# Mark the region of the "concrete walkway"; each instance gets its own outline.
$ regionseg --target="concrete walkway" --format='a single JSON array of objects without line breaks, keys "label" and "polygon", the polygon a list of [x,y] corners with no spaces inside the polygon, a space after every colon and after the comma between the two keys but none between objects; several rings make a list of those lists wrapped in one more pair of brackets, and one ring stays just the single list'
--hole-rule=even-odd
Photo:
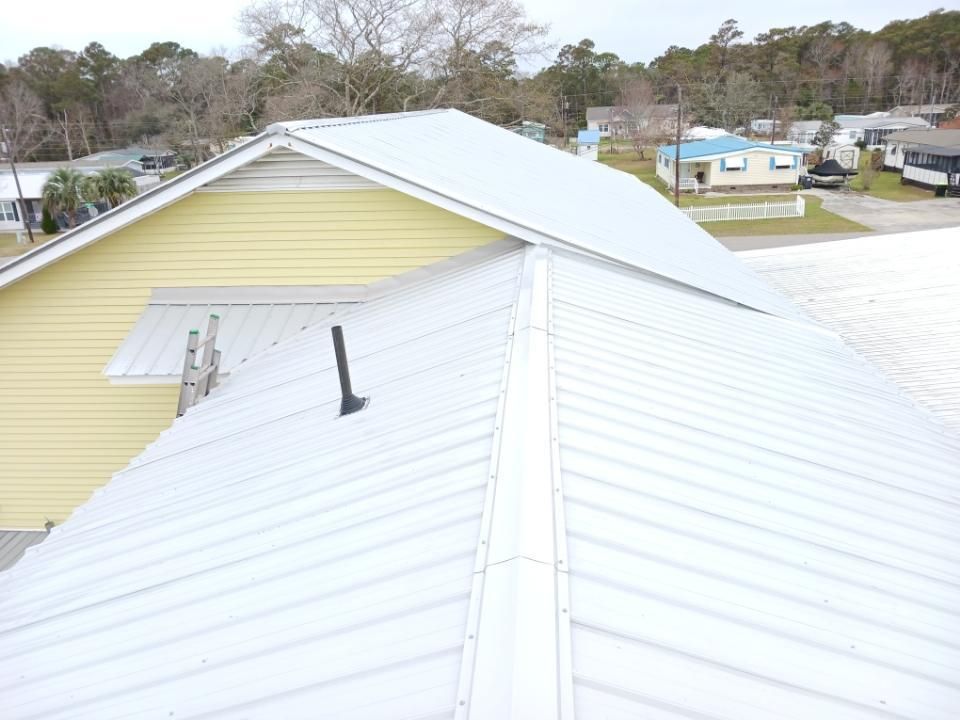
[{"label": "concrete walkway", "polygon": [[864,225],[880,232],[887,233],[944,227],[960,226],[960,198],[934,198],[909,202],[899,202],[877,198],[850,191],[817,189],[804,192],[822,198],[823,209]]}]

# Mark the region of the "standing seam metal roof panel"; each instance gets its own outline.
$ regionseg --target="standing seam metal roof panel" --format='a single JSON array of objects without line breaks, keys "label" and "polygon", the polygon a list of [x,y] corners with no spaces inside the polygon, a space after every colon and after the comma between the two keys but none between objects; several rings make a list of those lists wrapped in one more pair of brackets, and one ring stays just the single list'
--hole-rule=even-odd
[{"label": "standing seam metal roof panel", "polygon": [[657,192],[629,174],[594,163],[585,163],[569,154],[541,145],[453,109],[394,115],[282,124],[294,137],[463,204],[491,214],[531,231],[526,240],[540,243],[543,234],[571,248],[607,257],[773,314],[797,318],[795,309],[734,258],[722,245],[676,209]]},{"label": "standing seam metal roof panel", "polygon": [[374,300],[351,311],[346,336],[355,388],[372,399],[369,410],[338,420],[339,390],[328,326],[307,330],[238,371],[216,393],[182,417],[132,465],[52,533],[42,552],[9,571],[0,583],[1,693],[6,718],[304,717],[304,706],[329,718],[452,717],[455,696],[511,312],[516,299],[521,252],[515,250],[414,292],[401,290],[385,301]]},{"label": "standing seam metal roof panel", "polygon": [[252,360],[183,417],[0,581],[0,696],[10,718],[296,718],[510,720],[827,718],[953,720],[960,701],[960,519],[960,440],[822,326],[766,315],[656,276],[572,252],[529,246],[397,289],[342,315],[355,388],[372,401],[361,413],[338,419],[337,378],[326,324],[305,331]]},{"label": "standing seam metal roof panel", "polygon": [[914,718],[950,720],[960,705],[960,650],[952,640],[960,631],[960,524],[957,520],[959,441],[920,413],[889,382],[830,333],[737,308],[622,269],[557,256],[553,263],[553,309],[561,461],[569,552],[573,665],[577,720],[628,718]]},{"label": "standing seam metal roof panel", "polygon": [[28,548],[40,543],[47,537],[47,533],[43,531],[17,531],[13,530],[5,531],[0,530],[0,571],[7,570],[19,561]]}]

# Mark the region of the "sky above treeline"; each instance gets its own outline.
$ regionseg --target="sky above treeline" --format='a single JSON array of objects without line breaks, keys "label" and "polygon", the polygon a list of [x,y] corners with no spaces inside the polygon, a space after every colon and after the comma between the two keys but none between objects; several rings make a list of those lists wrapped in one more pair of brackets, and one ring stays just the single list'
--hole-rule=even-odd
[{"label": "sky above treeline", "polygon": [[[859,28],[877,30],[891,20],[918,17],[938,8],[960,9],[960,0],[842,0],[805,0],[801,3],[764,0],[685,0],[608,0],[591,4],[581,0],[523,0],[531,19],[551,25],[551,38],[556,47],[545,58],[532,60],[526,69],[533,70],[550,63],[560,45],[591,37],[598,50],[614,52],[627,62],[649,62],[671,45],[695,47],[705,42],[726,18],[737,19],[748,40],[772,27],[816,24],[825,20],[846,21]],[[234,51],[246,42],[238,27],[238,17],[248,0],[165,0],[156,3],[122,2],[115,0],[44,0],[40,3],[11,2],[0,13],[0,62],[12,61],[36,46],[50,46],[78,50],[94,39],[121,58],[137,54],[154,42],[172,40],[201,53]]]}]

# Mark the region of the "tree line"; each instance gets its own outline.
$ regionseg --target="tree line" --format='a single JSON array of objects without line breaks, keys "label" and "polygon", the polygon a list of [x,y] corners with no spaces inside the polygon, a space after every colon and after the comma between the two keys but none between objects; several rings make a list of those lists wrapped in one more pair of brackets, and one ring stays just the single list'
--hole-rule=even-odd
[{"label": "tree line", "polygon": [[7,67],[0,65],[0,116],[18,160],[65,160],[128,144],[174,148],[188,165],[204,159],[235,137],[253,133],[272,121],[454,107],[506,126],[524,119],[546,123],[554,134],[567,134],[584,125],[587,106],[624,105],[641,109],[682,99],[686,116],[696,122],[733,129],[759,117],[821,119],[839,112],[861,113],[897,105],[960,100],[960,12],[939,10],[919,18],[893,21],[874,33],[843,22],[770,29],[747,42],[735,19],[726,21],[707,41],[695,48],[671,46],[649,63],[628,62],[586,40],[560,47],[551,63],[533,74],[519,69],[551,53],[547,26],[531,21],[517,0],[258,0],[244,11],[240,20],[249,43],[242,50],[204,55],[171,41],[154,43],[138,55],[121,59],[95,41],[78,51],[49,47],[36,47]]}]

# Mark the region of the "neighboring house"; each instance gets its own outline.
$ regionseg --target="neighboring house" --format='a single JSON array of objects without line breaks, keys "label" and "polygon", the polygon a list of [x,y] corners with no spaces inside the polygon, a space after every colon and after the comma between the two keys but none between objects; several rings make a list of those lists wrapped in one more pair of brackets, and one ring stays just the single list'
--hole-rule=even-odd
[{"label": "neighboring house", "polygon": [[[680,144],[680,189],[698,190],[702,189],[733,190],[786,189],[797,183],[804,153],[800,150],[786,146],[773,146],[752,142],[731,135],[719,139]],[[676,145],[667,145],[657,148],[656,175],[670,187],[674,186]]]},{"label": "neighboring house", "polygon": [[[651,251],[641,240],[652,226],[670,236],[690,223],[653,190],[629,175],[580,160],[453,110],[278,124],[259,137],[177,177],[0,268],[0,352],[5,368],[0,380],[0,528],[42,528],[48,518],[58,523],[166,429],[175,415],[182,366],[165,360],[184,350],[188,330],[198,326],[210,308],[227,306],[221,334],[224,366],[234,366],[298,328],[336,309],[335,304],[362,301],[370,283],[432,264],[509,236],[539,242],[602,243],[609,257],[645,255]],[[714,265],[691,264],[681,242],[671,245],[668,273],[718,292]],[[244,305],[249,308],[233,325],[230,314]],[[577,188],[579,203],[568,203],[570,188]],[[718,244],[713,252],[723,264],[726,253]],[[756,291],[772,302],[772,292],[760,287]]]},{"label": "neighboring house", "polygon": [[690,128],[685,129],[682,134],[682,139],[686,142],[704,140],[711,140],[726,137],[736,137],[727,131],[721,128],[717,128],[706,126],[695,126]]},{"label": "neighboring house", "polygon": [[862,141],[867,148],[874,149],[881,147],[883,139],[888,135],[895,132],[908,129],[926,128],[930,126],[926,120],[917,117],[853,116],[837,116],[836,120],[840,125],[840,129],[833,138],[835,142],[842,139],[853,142]]},{"label": "neighboring house", "polygon": [[809,120],[805,121],[794,121],[787,132],[787,139],[793,142],[803,144],[812,144],[816,135],[824,122],[820,120]]},{"label": "neighboring house", "polygon": [[649,130],[654,133],[672,134],[676,132],[677,104],[655,104],[633,110],[618,106],[588,107],[586,113],[587,129],[599,131],[601,137],[625,138],[634,136],[638,131]]},{"label": "neighboring house", "polygon": [[929,129],[925,130],[909,130],[892,133],[884,138],[884,169],[893,170],[903,170],[907,151],[922,145],[946,148],[960,148],[960,129]]},{"label": "neighboring house", "polygon": [[935,127],[939,127],[944,115],[950,107],[956,107],[958,103],[929,103],[925,104],[896,106],[889,111],[889,116],[894,117],[918,117],[923,119],[931,125]]},{"label": "neighboring house", "polygon": [[852,347],[894,380],[910,397],[960,435],[960,309],[960,246],[957,227],[742,252],[737,255],[774,287],[789,297],[814,319],[841,335]]},{"label": "neighboring house", "polygon": [[106,150],[80,158],[75,161],[81,164],[108,164],[112,167],[128,166],[131,170],[137,167],[145,173],[159,174],[175,169],[177,164],[175,151],[165,148],[151,148],[136,146],[131,146],[126,148]]},{"label": "neighboring house", "polygon": [[947,147],[928,145],[917,145],[906,150],[902,175],[902,182],[930,189],[944,188],[946,193],[952,196],[960,196],[960,147]]},{"label": "neighboring house", "polygon": [[[421,194],[472,213],[508,214],[521,241],[505,241],[420,272],[421,277],[290,338],[252,360],[183,417],[0,580],[0,661],[4,720],[101,720],[107,718],[567,720],[686,719],[955,720],[960,697],[957,675],[960,440],[832,331],[804,315],[638,179],[459,118],[445,140],[434,123],[380,123],[339,133],[329,126],[274,137],[277,144],[319,143],[362,158],[394,183],[409,178]],[[340,391],[330,329],[333,323],[342,324],[354,388],[370,401],[363,411],[339,417]]]},{"label": "neighboring house", "polygon": [[860,149],[857,145],[847,142],[840,142],[827,145],[823,150],[822,161],[833,159],[845,168],[854,170],[859,169]]},{"label": "neighboring house", "polygon": [[[60,168],[72,168],[86,175],[90,175],[107,168],[121,168],[131,173],[139,193],[160,183],[160,179],[157,175],[146,174],[139,163],[123,162],[115,164],[110,159],[102,159],[95,161],[82,159],[69,162],[26,162],[17,164],[17,173],[31,226],[35,229],[39,229],[42,215],[42,189],[51,173]],[[23,225],[17,189],[12,171],[8,165],[2,165],[0,169],[0,232],[17,232],[23,229]],[[89,219],[89,215],[81,213],[77,219],[81,223]],[[62,224],[65,228],[66,222],[64,217]],[[107,209],[104,204],[101,209]]]},{"label": "neighboring house", "polygon": [[518,124],[505,127],[515,133],[532,140],[542,143],[546,143],[546,135],[547,127],[545,124],[531,121],[522,121]]},{"label": "neighboring house", "polygon": [[591,160],[598,160],[600,136],[599,131],[593,130],[579,130],[576,145],[576,153],[579,157]]},{"label": "neighboring house", "polygon": [[[907,117],[888,117],[883,114],[866,116],[838,115],[834,120],[841,126],[832,139],[832,143],[854,143],[861,140],[868,148],[877,148],[881,146],[884,137],[892,133],[903,130],[929,127],[929,123],[921,118]],[[797,121],[792,123],[787,134],[788,139],[797,143],[805,144],[812,143],[823,122],[819,120]]]},{"label": "neighboring house", "polygon": [[765,118],[761,119],[755,119],[751,121],[750,128],[752,132],[760,134],[769,134],[773,129],[774,120],[771,118]]}]

